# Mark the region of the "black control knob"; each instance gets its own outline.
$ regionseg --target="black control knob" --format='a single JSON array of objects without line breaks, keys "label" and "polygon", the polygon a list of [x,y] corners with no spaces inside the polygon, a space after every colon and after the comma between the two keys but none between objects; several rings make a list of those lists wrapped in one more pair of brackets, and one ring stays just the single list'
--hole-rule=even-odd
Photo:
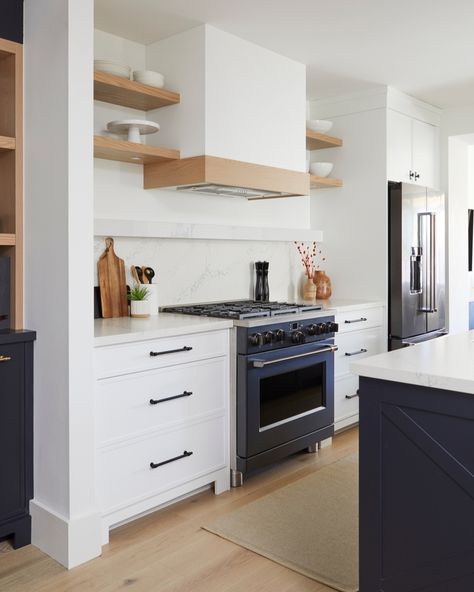
[{"label": "black control knob", "polygon": [[329,324],[328,322],[328,331],[329,333],[333,333],[338,332],[338,324],[334,322],[330,322]]},{"label": "black control knob", "polygon": [[319,323],[318,326],[318,334],[323,334],[328,333],[328,328],[326,323]]},{"label": "black control knob", "polygon": [[276,341],[281,342],[283,342],[285,337],[285,331],[282,329],[278,329],[275,333],[275,337]]},{"label": "black control knob", "polygon": [[268,331],[263,334],[264,342],[266,344],[270,344],[274,341],[275,337],[275,335],[272,331]]},{"label": "black control knob", "polygon": [[306,331],[308,335],[313,336],[317,334],[317,330],[318,328],[316,324],[309,324],[311,325],[307,326]]},{"label": "black control knob", "polygon": [[262,346],[264,342],[264,339],[262,334],[260,333],[256,333],[249,336],[249,343],[253,346]]},{"label": "black control knob", "polygon": [[292,343],[299,344],[304,343],[305,341],[305,336],[303,332],[301,331],[294,331],[291,336],[291,339]]}]

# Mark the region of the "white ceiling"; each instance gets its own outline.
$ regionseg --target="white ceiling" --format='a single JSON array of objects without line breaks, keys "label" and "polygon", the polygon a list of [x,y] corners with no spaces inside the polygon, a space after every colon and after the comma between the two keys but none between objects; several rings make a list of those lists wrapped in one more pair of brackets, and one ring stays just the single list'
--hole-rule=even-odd
[{"label": "white ceiling", "polygon": [[204,23],[209,24],[304,63],[308,65],[308,97],[317,98],[358,91],[381,84],[388,85],[441,107],[474,103],[474,2],[470,0],[186,0],[95,0],[96,28],[142,43],[147,44]]}]

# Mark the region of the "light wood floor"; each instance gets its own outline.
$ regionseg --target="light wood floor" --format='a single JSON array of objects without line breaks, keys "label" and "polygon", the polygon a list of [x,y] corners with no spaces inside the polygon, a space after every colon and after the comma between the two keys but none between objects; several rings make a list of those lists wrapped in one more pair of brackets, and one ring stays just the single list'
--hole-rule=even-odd
[{"label": "light wood floor", "polygon": [[113,531],[101,557],[69,571],[31,545],[15,551],[6,552],[5,545],[0,550],[0,592],[108,592],[127,589],[136,592],[334,592],[329,588],[254,553],[201,529],[201,525],[208,523],[219,516],[268,494],[356,451],[358,446],[358,434],[356,428],[335,436],[333,446],[315,454],[298,454],[248,479],[242,488],[234,489],[219,496],[207,491]]}]

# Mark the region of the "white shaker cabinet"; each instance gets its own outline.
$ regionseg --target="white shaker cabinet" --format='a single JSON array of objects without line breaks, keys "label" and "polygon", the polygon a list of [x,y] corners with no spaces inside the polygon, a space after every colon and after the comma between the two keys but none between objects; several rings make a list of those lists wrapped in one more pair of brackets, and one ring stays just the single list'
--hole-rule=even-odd
[{"label": "white shaker cabinet", "polygon": [[127,343],[121,343],[95,348],[96,378],[96,472],[97,496],[103,525],[103,544],[107,543],[110,527],[155,509],[212,483],[216,494],[230,488],[229,450],[229,333],[226,329],[199,333],[148,339]]},{"label": "white shaker cabinet", "polygon": [[355,360],[378,354],[386,351],[387,339],[384,318],[384,307],[380,305],[362,304],[358,307],[336,307],[336,321],[339,325],[339,329],[335,339],[338,349],[335,356],[335,431],[345,428],[358,422],[359,414],[358,387],[358,377],[350,369],[350,363]]},{"label": "white shaker cabinet", "polygon": [[437,126],[408,116],[390,109],[387,112],[387,171],[389,180],[413,183],[434,188],[438,187],[439,183],[438,176],[439,130]]}]

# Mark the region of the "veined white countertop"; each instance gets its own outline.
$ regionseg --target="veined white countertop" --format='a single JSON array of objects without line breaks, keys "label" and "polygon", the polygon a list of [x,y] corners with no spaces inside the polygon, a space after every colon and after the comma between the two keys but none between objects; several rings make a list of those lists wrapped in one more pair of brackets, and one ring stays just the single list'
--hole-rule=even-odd
[{"label": "veined white countertop", "polygon": [[336,313],[354,310],[362,308],[372,308],[385,306],[385,302],[381,301],[375,301],[360,299],[333,298],[326,300],[317,300],[316,302],[323,305],[323,310],[330,309],[335,311]]},{"label": "veined white countertop", "polygon": [[390,352],[377,355],[352,363],[351,370],[361,376],[404,383],[465,393],[474,394],[474,330],[462,334],[448,335],[412,346]]},{"label": "veined white countertop", "polygon": [[95,347],[105,346],[165,337],[169,337],[231,328],[233,324],[231,320],[170,313],[161,313],[145,319],[126,317],[107,319],[95,319],[94,324],[95,337],[94,342]]}]

